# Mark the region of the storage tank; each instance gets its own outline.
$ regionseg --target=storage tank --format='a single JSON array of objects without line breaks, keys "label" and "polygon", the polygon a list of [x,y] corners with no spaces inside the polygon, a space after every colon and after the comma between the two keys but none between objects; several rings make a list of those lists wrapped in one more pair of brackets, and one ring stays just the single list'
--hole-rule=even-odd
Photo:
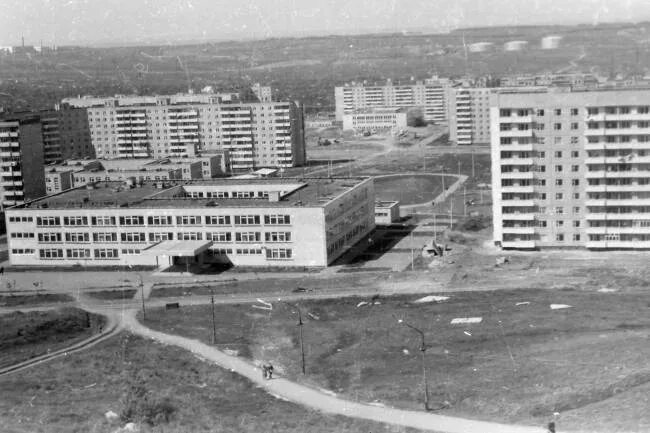
[{"label": "storage tank", "polygon": [[523,50],[527,47],[528,43],[527,41],[509,41],[504,44],[504,51],[519,51]]},{"label": "storage tank", "polygon": [[560,42],[562,38],[561,36],[551,35],[552,36],[547,36],[541,39],[541,48],[544,49],[557,49],[559,46]]},{"label": "storage tank", "polygon": [[474,43],[470,44],[468,48],[470,52],[475,52],[473,53],[480,52],[484,52],[490,49],[493,45],[492,43],[488,42],[476,42],[478,43]]}]

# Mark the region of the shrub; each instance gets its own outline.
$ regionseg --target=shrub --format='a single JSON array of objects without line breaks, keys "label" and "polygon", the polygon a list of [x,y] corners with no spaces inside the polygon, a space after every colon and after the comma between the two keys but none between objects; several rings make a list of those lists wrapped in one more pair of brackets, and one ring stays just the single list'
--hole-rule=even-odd
[{"label": "shrub", "polygon": [[121,401],[120,419],[124,422],[128,422],[145,423],[151,426],[159,425],[170,421],[176,409],[169,398],[164,396],[155,396],[146,387],[148,373],[146,370],[142,370],[136,375],[131,374],[127,387]]},{"label": "shrub", "polygon": [[461,230],[466,231],[480,231],[490,226],[489,221],[484,216],[481,215],[477,216],[469,217],[463,221],[460,225]]}]

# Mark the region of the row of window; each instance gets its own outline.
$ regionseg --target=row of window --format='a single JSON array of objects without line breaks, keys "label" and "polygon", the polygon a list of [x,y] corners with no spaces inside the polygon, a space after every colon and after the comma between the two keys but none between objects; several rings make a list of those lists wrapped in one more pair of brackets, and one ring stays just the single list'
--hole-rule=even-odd
[{"label": "row of window", "polygon": [[[94,249],[91,256],[91,249],[76,248],[74,249],[39,249],[39,259],[49,260],[62,259],[66,258],[71,259],[119,259],[119,250],[112,248]],[[266,249],[266,258],[272,260],[278,260],[291,259],[293,256],[292,249],[282,248]],[[237,255],[262,255],[264,250],[257,248],[239,248],[234,250]],[[232,254],[233,249],[218,249],[214,250],[209,250],[211,255],[219,255]],[[11,253],[20,255],[34,254],[34,249],[13,249]],[[122,249],[122,254],[127,255],[131,255],[140,254],[140,250],[136,249]]]},{"label": "row of window", "polygon": [[[63,241],[75,243],[90,242],[90,233],[56,233],[38,233],[37,239],[41,243],[59,243]],[[280,242],[291,242],[292,238],[291,232],[264,232],[264,241],[269,243]],[[262,232],[234,232],[234,238],[235,242],[261,242],[262,238]],[[120,241],[134,243],[147,241],[146,233],[140,232],[127,232],[125,233],[120,233]],[[206,232],[205,239],[217,242],[231,242],[233,238],[232,232]],[[118,242],[118,233],[92,233],[92,241],[98,243]],[[203,232],[177,232],[176,240],[203,240],[204,236]],[[158,242],[164,240],[173,240],[175,235],[171,232],[164,233],[149,233],[148,238],[150,242]],[[34,238],[34,233],[12,233],[11,238]]]},{"label": "row of window", "polygon": [[[631,114],[633,108],[628,106],[614,107],[616,106],[611,106],[607,107],[590,107],[586,110],[588,115],[597,115],[601,113],[610,114]],[[534,114],[539,117],[545,116],[545,109],[539,109],[535,110],[529,109],[500,109],[500,117],[512,117],[514,113],[517,117],[523,117]],[[650,106],[639,106],[634,108],[635,112],[638,114],[650,114]],[[579,108],[574,108],[567,109],[571,116],[575,116],[579,115]],[[562,108],[555,108],[552,113],[556,116],[560,116],[564,113]]]},{"label": "row of window", "polygon": [[[230,225],[233,220],[235,225],[243,226],[248,225],[261,225],[262,220],[260,215],[237,215],[232,218],[228,215],[210,216],[191,215],[187,216],[176,216],[175,221],[177,225],[202,225],[204,220],[206,225]],[[122,216],[118,217],[110,216],[94,216],[90,218],[91,226],[115,226],[118,221],[120,226],[141,226],[145,225],[145,216]],[[60,226],[62,221],[64,226],[88,226],[89,219],[87,216],[67,216],[62,218],[57,216],[49,217],[36,217],[37,226]],[[263,220],[265,225],[291,225],[291,215],[264,215]],[[172,225],[174,220],[172,216],[149,216],[147,219],[147,225],[159,226]]]}]

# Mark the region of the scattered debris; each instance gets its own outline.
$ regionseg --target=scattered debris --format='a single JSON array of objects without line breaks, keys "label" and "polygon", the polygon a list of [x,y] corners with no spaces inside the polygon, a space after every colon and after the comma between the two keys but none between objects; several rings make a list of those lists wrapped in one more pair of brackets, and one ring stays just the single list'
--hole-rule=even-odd
[{"label": "scattered debris", "polygon": [[519,306],[524,305],[528,305],[531,303],[528,301],[524,301],[522,302],[518,302],[514,305]]},{"label": "scattered debris", "polygon": [[381,302],[377,301],[376,301],[372,304],[375,305],[381,305]]},{"label": "scattered debris", "polygon": [[447,296],[443,296],[429,295],[431,296],[426,296],[413,301],[413,303],[423,303],[440,302],[448,300],[450,298]]},{"label": "scattered debris", "polygon": [[403,353],[406,355],[409,355],[410,353],[408,349],[403,349]]},{"label": "scattered debris", "polygon": [[228,355],[231,356],[238,356],[239,354],[238,350],[227,349],[223,349],[223,352]]},{"label": "scattered debris", "polygon": [[471,317],[467,318],[455,318],[451,320],[450,324],[464,324],[481,323],[482,321],[482,317]]},{"label": "scattered debris", "polygon": [[472,336],[472,334],[470,332],[466,331],[464,331],[464,334],[468,336]]},{"label": "scattered debris", "polygon": [[105,413],[105,418],[110,422],[117,420],[119,417],[119,415],[111,410],[110,410]]},{"label": "scattered debris", "polygon": [[308,317],[309,317],[314,320],[320,320],[320,317],[317,315],[311,312],[309,312],[307,313]]},{"label": "scattered debris", "polygon": [[272,304],[263,300],[258,298],[257,301],[258,302],[263,305],[252,305],[253,308],[270,311],[272,310]]},{"label": "scattered debris", "polygon": [[197,388],[202,389],[207,387],[207,383],[203,382],[203,383],[196,385]]},{"label": "scattered debris", "polygon": [[602,288],[598,290],[598,292],[605,293],[609,293],[618,292],[618,289],[604,288]]},{"label": "scattered debris", "polygon": [[508,263],[510,263],[510,259],[511,258],[503,256],[505,257],[497,257],[496,260],[496,266],[499,266]]},{"label": "scattered debris", "polygon": [[288,402],[291,401],[283,397],[273,393],[270,393],[273,397],[279,400]]},{"label": "scattered debris", "polygon": [[562,309],[572,308],[572,306],[564,304],[550,304],[550,308],[553,310]]},{"label": "scattered debris", "polygon": [[367,305],[369,305],[369,303],[365,301],[363,301],[359,302],[356,306],[357,308]]}]

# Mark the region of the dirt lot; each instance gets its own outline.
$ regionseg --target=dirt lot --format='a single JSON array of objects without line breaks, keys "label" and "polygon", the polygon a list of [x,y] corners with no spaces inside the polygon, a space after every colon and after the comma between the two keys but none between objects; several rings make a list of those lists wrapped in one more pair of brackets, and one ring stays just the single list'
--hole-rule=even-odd
[{"label": "dirt lot", "polygon": [[[420,408],[422,399],[421,369],[418,334],[397,322],[398,317],[424,330],[428,347],[426,359],[432,403],[441,408],[441,413],[504,421],[542,424],[560,411],[559,424],[565,428],[588,428],[594,431],[647,431],[650,425],[646,399],[634,399],[650,382],[647,359],[650,354],[650,294],[588,291],[575,288],[556,290],[523,290],[449,293],[450,299],[440,303],[413,303],[416,297],[381,299],[347,299],[300,303],[306,321],[304,328],[308,375],[306,380],[354,399],[383,402],[401,407]],[[217,343],[221,348],[235,350],[242,356],[260,360],[271,360],[281,373],[300,379],[299,346],[295,310],[277,303],[271,313],[253,309],[249,305],[217,307]],[[211,337],[210,307],[193,307],[173,314],[157,311],[147,315],[148,326],[209,341]],[[460,317],[482,317],[482,323],[470,325],[450,325],[451,320]],[[613,405],[631,404],[621,415],[609,409],[610,398]],[[567,304],[572,308],[552,310],[550,304]]]},{"label": "dirt lot", "polygon": [[404,429],[318,413],[272,397],[239,376],[195,358],[191,353],[126,334],[121,334],[93,348],[21,373],[1,378],[0,423],[3,432],[11,433],[58,432],[113,432],[126,421],[109,423],[103,415],[110,410],[120,415],[126,399],[126,392],[132,388],[136,377],[144,378],[143,392],[148,402],[165,404],[151,404],[153,414],[170,416],[170,421],[144,426],[142,432],[287,432],[291,433],[372,432],[388,433],[415,432],[411,429]]},{"label": "dirt lot", "polygon": [[105,320],[100,316],[88,314],[81,310],[72,308],[66,308],[58,310],[51,310],[44,312],[37,311],[25,313],[17,312],[0,316],[0,367],[4,367],[62,348],[89,337],[98,330],[99,326]]}]

